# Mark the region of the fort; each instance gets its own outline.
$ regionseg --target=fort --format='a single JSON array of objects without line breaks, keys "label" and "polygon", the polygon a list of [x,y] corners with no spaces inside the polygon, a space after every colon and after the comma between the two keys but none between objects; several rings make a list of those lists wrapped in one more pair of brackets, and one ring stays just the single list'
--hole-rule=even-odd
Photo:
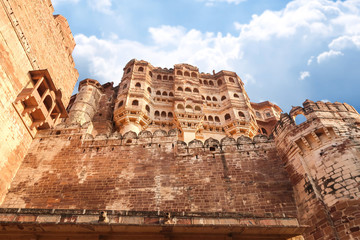
[{"label": "fort", "polygon": [[[280,107],[268,101],[256,103],[250,101],[241,78],[234,72],[201,73],[197,67],[187,64],[177,64],[171,69],[156,67],[143,60],[130,60],[125,66],[121,82],[116,86],[112,83],[101,84],[95,79],[85,79],[79,83],[78,93],[71,96],[78,74],[71,56],[75,43],[66,19],[60,15],[52,16],[53,8],[50,1],[18,0],[0,0],[0,67],[1,71],[0,92],[1,101],[0,132],[1,136],[0,161],[0,239],[181,239],[342,239],[360,239],[360,115],[353,107],[345,103],[315,102],[306,100],[301,107],[293,107],[289,113],[283,113]],[[307,120],[301,123],[296,121],[297,115],[303,115]]]}]

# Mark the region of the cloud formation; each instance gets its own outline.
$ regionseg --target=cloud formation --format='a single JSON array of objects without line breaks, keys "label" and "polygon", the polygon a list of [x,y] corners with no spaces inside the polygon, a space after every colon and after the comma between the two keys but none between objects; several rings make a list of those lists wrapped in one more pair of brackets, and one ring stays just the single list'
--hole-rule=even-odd
[{"label": "cloud formation", "polygon": [[[256,87],[259,96],[267,94],[271,96],[282,94],[287,97],[282,88],[286,86],[296,88],[301,99],[310,97],[304,85],[296,85],[297,79],[303,80],[311,75],[319,77],[321,73],[316,73],[321,66],[325,66],[341,56],[346,57],[346,50],[360,51],[360,2],[355,0],[341,1],[317,0],[312,1],[304,0],[295,0],[288,3],[285,8],[279,11],[273,11],[267,10],[259,15],[253,15],[248,23],[233,23],[238,33],[224,34],[213,32],[205,32],[195,29],[188,29],[182,26],[162,25],[148,28],[148,37],[151,41],[144,42],[121,39],[120,35],[113,35],[106,37],[87,36],[83,34],[79,34],[74,37],[77,43],[74,54],[76,62],[87,67],[86,73],[90,74],[101,82],[114,81],[116,85],[120,81],[122,74],[122,68],[130,59],[134,58],[147,60],[155,66],[172,68],[173,64],[185,62],[199,67],[200,71],[211,72],[215,67],[217,71],[223,69],[236,71],[242,79],[246,81],[248,91],[252,91],[252,86]],[[270,90],[265,92],[258,91],[266,86]],[[253,94],[255,100],[261,98]],[[235,1],[228,1],[235,4],[240,3]],[[282,100],[274,99],[281,104]]]}]

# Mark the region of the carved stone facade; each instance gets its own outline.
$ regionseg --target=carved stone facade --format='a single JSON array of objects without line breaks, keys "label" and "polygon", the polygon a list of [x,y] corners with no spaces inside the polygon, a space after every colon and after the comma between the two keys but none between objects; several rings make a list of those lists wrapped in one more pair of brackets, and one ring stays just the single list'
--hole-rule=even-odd
[{"label": "carved stone facade", "polygon": [[[102,85],[92,78],[80,81],[78,93],[69,98],[78,76],[71,57],[72,50],[75,44],[65,19],[60,16],[52,16],[51,1],[30,0],[14,1],[0,0],[0,20],[5,23],[0,27],[1,109],[5,115],[0,116],[0,132],[2,137],[0,167],[0,239],[107,239],[278,239],[335,240],[360,239],[360,114],[349,104],[305,101],[302,107],[295,107],[285,115],[278,106],[269,102],[251,103],[240,78],[236,73],[227,71],[209,74],[200,73],[197,67],[186,64],[176,64],[173,69],[158,68],[145,61],[132,60],[125,66],[122,81],[118,86],[108,83]],[[307,121],[297,124],[294,119],[303,114]],[[49,46],[42,46],[45,40]]]}]

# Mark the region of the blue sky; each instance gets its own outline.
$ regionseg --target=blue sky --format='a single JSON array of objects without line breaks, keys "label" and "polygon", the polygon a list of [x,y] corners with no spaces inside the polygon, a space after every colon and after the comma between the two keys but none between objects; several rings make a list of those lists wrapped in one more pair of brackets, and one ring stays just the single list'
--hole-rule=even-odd
[{"label": "blue sky", "polygon": [[185,62],[196,66],[203,72],[226,70],[235,71],[244,82],[251,101],[257,102],[269,100],[277,104],[287,113],[293,106],[301,105],[304,99],[346,102],[360,110],[360,100],[358,92],[360,88],[360,0],[335,1],[325,0],[175,0],[52,0],[56,13],[64,15],[68,20],[77,44],[73,54],[81,80],[88,77],[96,79],[102,83],[111,82],[118,84],[122,76],[123,68],[128,61],[134,58],[149,61],[152,65],[171,68],[175,64]]}]

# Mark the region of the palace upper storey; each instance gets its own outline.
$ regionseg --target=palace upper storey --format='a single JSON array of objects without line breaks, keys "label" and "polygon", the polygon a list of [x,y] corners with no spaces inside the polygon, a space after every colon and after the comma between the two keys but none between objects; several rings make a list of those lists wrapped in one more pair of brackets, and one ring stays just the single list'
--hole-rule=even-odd
[{"label": "palace upper storey", "polygon": [[145,130],[155,131],[160,128],[167,130],[175,128],[179,131],[180,139],[188,142],[194,139],[204,140],[210,137],[220,139],[226,136],[237,137],[243,135],[252,137],[260,133],[269,135],[280,118],[281,109],[276,105],[269,102],[255,103],[251,102],[244,88],[244,84],[240,77],[234,72],[223,70],[213,74],[205,73],[200,73],[198,68],[187,64],[177,64],[171,69],[156,67],[145,61],[140,61],[133,59],[125,65],[122,79],[119,85],[114,87],[112,83],[102,85],[92,79],[86,79],[79,83],[79,93],[73,97],[68,108],[70,117],[67,121],[71,123],[78,123],[82,124],[90,121],[94,123],[95,130],[102,133],[118,131],[122,134],[129,131],[139,132]]}]

